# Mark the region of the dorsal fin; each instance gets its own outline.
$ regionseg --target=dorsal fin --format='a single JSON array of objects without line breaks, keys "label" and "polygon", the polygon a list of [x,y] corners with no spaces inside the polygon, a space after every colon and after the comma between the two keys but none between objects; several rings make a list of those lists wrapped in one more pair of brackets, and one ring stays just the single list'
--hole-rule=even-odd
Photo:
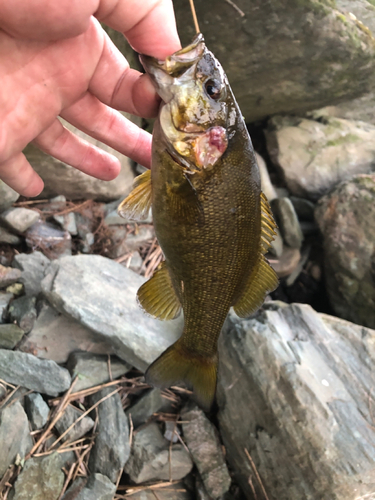
[{"label": "dorsal fin", "polygon": [[263,255],[268,251],[271,246],[271,244],[277,234],[275,230],[277,226],[272,214],[270,206],[268,201],[266,197],[262,191],[260,196],[261,206],[261,251]]},{"label": "dorsal fin", "polygon": [[132,220],[140,220],[145,219],[148,215],[151,205],[152,188],[151,183],[151,170],[147,170],[142,174],[140,176],[136,177],[133,183],[133,189],[129,195],[121,203],[118,208],[118,212],[121,217]]}]

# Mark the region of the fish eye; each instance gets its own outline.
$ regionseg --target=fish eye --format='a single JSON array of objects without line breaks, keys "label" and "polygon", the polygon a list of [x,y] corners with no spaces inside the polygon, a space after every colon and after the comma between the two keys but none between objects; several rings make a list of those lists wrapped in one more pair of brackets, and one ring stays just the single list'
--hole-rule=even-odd
[{"label": "fish eye", "polygon": [[219,99],[221,95],[221,86],[219,82],[215,80],[208,80],[205,84],[205,89],[208,96],[215,100]]}]

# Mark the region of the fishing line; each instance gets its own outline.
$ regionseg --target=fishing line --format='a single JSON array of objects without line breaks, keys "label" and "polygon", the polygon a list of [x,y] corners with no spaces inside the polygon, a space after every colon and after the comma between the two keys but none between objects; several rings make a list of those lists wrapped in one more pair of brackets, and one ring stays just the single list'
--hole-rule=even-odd
[{"label": "fishing line", "polygon": [[194,22],[195,29],[197,34],[201,33],[200,32],[200,30],[196,13],[194,2],[194,0],[188,0],[190,1],[190,5],[193,18]]}]

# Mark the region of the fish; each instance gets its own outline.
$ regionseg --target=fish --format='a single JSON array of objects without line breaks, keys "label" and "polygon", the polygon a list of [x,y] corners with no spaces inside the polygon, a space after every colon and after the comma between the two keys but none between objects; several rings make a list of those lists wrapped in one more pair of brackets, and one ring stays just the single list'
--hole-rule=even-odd
[{"label": "fish", "polygon": [[222,66],[206,45],[202,34],[198,34],[190,45],[161,60],[145,55],[139,56],[145,70],[149,75],[162,101],[153,131],[151,168],[135,179],[132,192],[120,205],[117,212],[124,217],[142,221],[147,216],[151,207],[155,232],[165,259],[150,279],[141,286],[137,294],[138,303],[147,314],[162,320],[169,320],[177,317],[183,309],[184,325],[181,337],[155,360],[148,368],[145,375],[146,382],[154,387],[167,388],[182,382],[192,389],[195,400],[205,411],[209,411],[214,401],[217,382],[218,360],[218,338],[231,306],[239,317],[248,317],[262,305],[266,296],[278,286],[278,277],[264,256],[274,239],[276,225],[268,202],[261,190],[260,176],[252,143],[242,115]]}]

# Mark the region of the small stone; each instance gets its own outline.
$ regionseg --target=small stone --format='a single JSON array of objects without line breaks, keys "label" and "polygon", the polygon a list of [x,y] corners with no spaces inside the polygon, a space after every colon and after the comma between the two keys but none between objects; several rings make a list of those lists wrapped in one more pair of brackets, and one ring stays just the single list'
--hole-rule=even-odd
[{"label": "small stone", "polygon": [[6,287],[6,292],[11,294],[15,296],[19,296],[23,294],[24,292],[24,287],[22,283],[15,283]]},{"label": "small stone", "polygon": [[177,426],[175,421],[166,421],[165,423],[164,438],[169,441],[173,443],[177,443],[179,440],[180,430],[179,432],[178,426]]},{"label": "small stone", "polygon": [[37,316],[36,307],[36,297],[27,296],[23,296],[14,300],[10,305],[8,311],[9,318],[11,322],[16,322],[19,326],[26,334],[30,332],[34,325]]},{"label": "small stone", "polygon": [[38,295],[41,290],[41,282],[43,278],[50,261],[44,254],[38,251],[28,254],[23,253],[15,256],[12,265],[16,268],[20,269],[22,272],[20,280],[24,285],[26,295]]},{"label": "small stone", "polygon": [[61,230],[49,223],[40,221],[32,226],[26,233],[26,243],[31,249],[40,248],[49,258],[54,259],[64,255],[71,255],[71,235],[66,231]]},{"label": "small stone", "polygon": [[0,181],[0,213],[3,212],[9,208],[13,203],[17,201],[20,195],[1,180]]},{"label": "small stone", "polygon": [[95,237],[93,233],[89,232],[84,237],[82,241],[82,244],[81,249],[82,253],[91,253],[91,248],[95,241]]},{"label": "small stone", "polygon": [[[85,417],[78,421],[74,426],[62,439],[62,441],[74,441],[81,438],[93,428],[94,422],[89,416],[85,416]],[[74,407],[69,404],[60,419],[57,421],[55,426],[59,434],[61,435],[75,422],[76,422],[83,412]]]},{"label": "small stone", "polygon": [[269,259],[269,262],[277,274],[279,278],[283,278],[290,275],[293,272],[300,262],[301,256],[300,250],[297,248],[284,247],[283,255],[278,259]]},{"label": "small stone", "polygon": [[0,226],[0,243],[6,243],[12,245],[17,245],[21,243],[21,238],[18,236],[11,233],[4,228]]},{"label": "small stone", "polygon": [[322,276],[322,272],[321,267],[317,264],[315,264],[311,266],[310,273],[311,275],[317,282],[321,281]]},{"label": "small stone", "polygon": [[4,408],[0,413],[0,441],[1,445],[0,462],[0,478],[2,478],[7,469],[16,460],[17,454],[22,460],[33,447],[33,442],[30,433],[28,420],[25,412],[20,402],[17,401],[11,405]]},{"label": "small stone", "polygon": [[0,324],[0,348],[7,349],[12,349],[19,343],[23,336],[25,332],[21,328],[14,324]]},{"label": "small stone", "polygon": [[67,367],[71,374],[72,378],[78,375],[78,379],[74,387],[73,392],[77,392],[110,381],[112,376],[113,380],[127,373],[131,368],[131,366],[114,356],[110,357],[101,355],[96,355],[86,352],[73,352],[69,358]]},{"label": "small stone", "polygon": [[25,409],[31,424],[33,430],[38,430],[44,427],[48,419],[49,413],[50,412],[49,407],[42,397],[39,393],[34,393],[25,395]]},{"label": "small stone", "polygon": [[[119,394],[116,391],[114,394],[100,403],[98,407],[98,414],[99,422],[96,430],[97,434],[94,445],[91,451],[89,462],[89,468],[92,473],[98,472],[109,477],[112,482],[116,483],[118,477],[129,457],[130,452],[129,439],[129,431],[128,420],[124,412]],[[114,391],[114,387],[108,387],[98,392],[90,397],[91,406],[110,394]]]},{"label": "small stone", "polygon": [[63,215],[54,215],[53,218],[64,230],[69,232],[72,235],[77,235],[78,231],[77,230],[77,226],[76,222],[75,215],[72,211],[68,213]]},{"label": "small stone", "polygon": [[272,201],[271,206],[284,240],[287,245],[292,248],[296,248],[300,249],[303,241],[303,236],[298,219],[297,215],[291,202],[288,198],[277,198]]},{"label": "small stone", "polygon": [[215,499],[226,493],[229,489],[231,484],[231,480],[223,454],[221,444],[218,437],[218,433],[213,425],[207,418],[202,410],[196,407],[183,412],[182,418],[183,422],[182,426],[185,440],[188,448],[196,465],[208,494]]},{"label": "small stone", "polygon": [[189,454],[182,445],[176,444],[169,450],[169,444],[163,437],[156,423],[151,423],[142,429],[134,435],[131,454],[124,470],[130,476],[131,480],[138,484],[146,481],[157,480],[178,480],[183,478],[191,471],[193,464]]},{"label": "small stone", "polygon": [[283,240],[280,231],[278,227],[276,227],[275,230],[276,234],[273,241],[271,242],[271,246],[269,250],[269,252],[277,257],[281,257],[281,256],[283,252]]},{"label": "small stone", "polygon": [[9,383],[22,386],[34,391],[51,396],[57,396],[69,388],[71,382],[71,378],[68,371],[64,368],[59,367],[55,362],[47,360],[41,360],[30,354],[23,353],[23,352],[0,349],[0,378]]},{"label": "small stone", "polygon": [[263,158],[257,153],[255,153],[256,155],[257,162],[259,169],[261,181],[261,187],[262,191],[270,202],[278,196],[276,191],[271,181],[266,164]]},{"label": "small stone", "polygon": [[131,417],[135,429],[136,428],[143,424],[155,413],[161,410],[170,406],[170,402],[162,396],[160,389],[155,388],[146,392],[136,403],[126,410],[126,414]]},{"label": "small stone", "polygon": [[8,306],[13,297],[13,294],[2,291],[0,291],[0,324],[4,322],[6,316],[6,312],[8,308]]},{"label": "small stone", "polygon": [[45,457],[31,458],[26,461],[23,469],[16,481],[14,486],[15,494],[13,500],[57,500],[64,484],[64,474],[62,470],[63,463],[62,459],[58,453],[54,453]]},{"label": "small stone", "polygon": [[[82,487],[82,482],[74,483],[64,496],[62,500],[113,500],[116,490],[116,486],[106,476],[99,473],[97,473],[90,476],[85,486]],[[67,495],[72,491],[72,496]],[[73,492],[78,492],[73,495]]]},{"label": "small stone", "polygon": [[0,219],[9,227],[13,230],[19,233],[23,233],[39,220],[40,214],[36,211],[20,207],[15,208],[11,208],[1,214]]},{"label": "small stone", "polygon": [[0,289],[2,289],[6,288],[19,280],[21,276],[21,274],[20,270],[9,267],[6,267],[2,265],[0,265]]}]

